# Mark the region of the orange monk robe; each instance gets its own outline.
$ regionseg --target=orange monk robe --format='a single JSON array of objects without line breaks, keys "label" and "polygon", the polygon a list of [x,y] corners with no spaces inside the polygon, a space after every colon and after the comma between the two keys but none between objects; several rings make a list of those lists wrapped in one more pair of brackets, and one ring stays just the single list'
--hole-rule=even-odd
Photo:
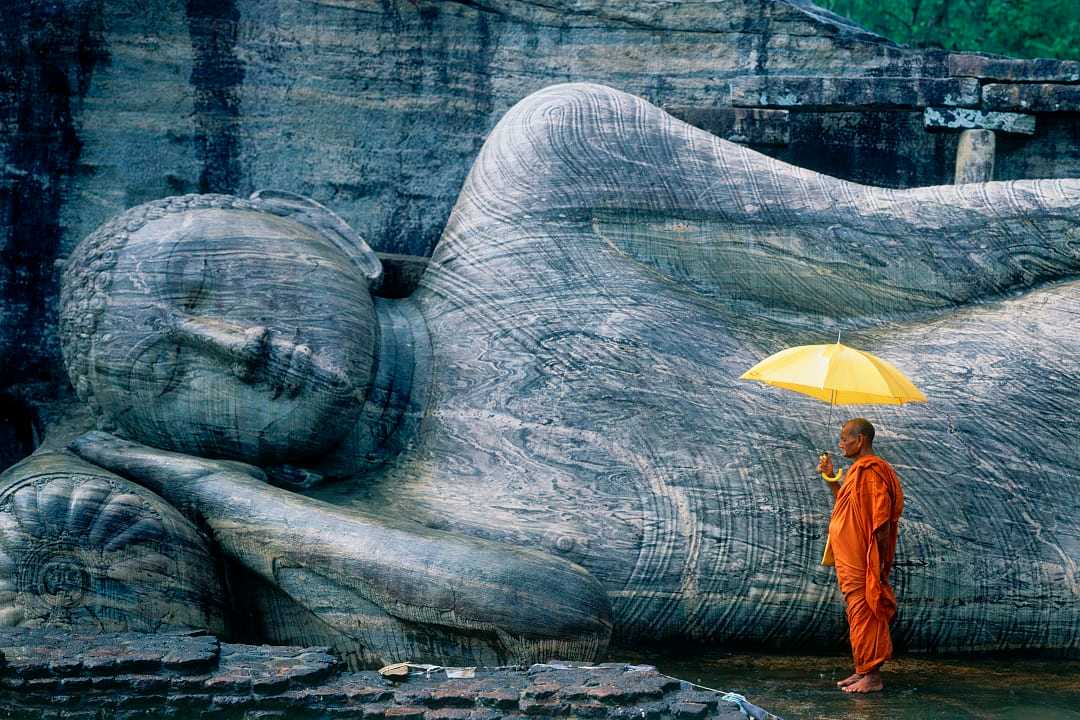
[{"label": "orange monk robe", "polygon": [[[845,597],[851,644],[857,673],[864,674],[874,670],[891,657],[892,647],[889,625],[896,612],[896,597],[887,579],[894,560],[899,518],[903,508],[903,493],[895,472],[886,461],[873,455],[860,458],[852,464],[836,498],[829,529],[829,541],[833,554],[840,588]],[[882,558],[874,533],[888,523],[889,527]]]}]

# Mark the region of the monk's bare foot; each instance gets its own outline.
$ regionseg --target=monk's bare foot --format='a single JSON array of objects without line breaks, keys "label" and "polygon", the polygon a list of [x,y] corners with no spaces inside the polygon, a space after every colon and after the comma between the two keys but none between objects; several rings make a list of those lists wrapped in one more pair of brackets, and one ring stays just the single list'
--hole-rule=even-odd
[{"label": "monk's bare foot", "polygon": [[836,683],[839,688],[844,688],[849,686],[864,677],[863,674],[855,673],[850,676]]},{"label": "monk's bare foot", "polygon": [[881,691],[884,686],[879,672],[874,671],[864,675],[853,683],[847,686],[842,688],[843,692],[850,693],[869,693]]}]

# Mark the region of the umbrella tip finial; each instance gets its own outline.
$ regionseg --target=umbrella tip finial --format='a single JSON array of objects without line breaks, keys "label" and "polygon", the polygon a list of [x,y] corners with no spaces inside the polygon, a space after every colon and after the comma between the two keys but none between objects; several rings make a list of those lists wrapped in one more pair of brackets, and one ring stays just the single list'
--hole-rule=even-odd
[{"label": "umbrella tip finial", "polygon": [[840,344],[841,332],[843,331],[840,329],[838,329],[837,340],[837,344]]}]

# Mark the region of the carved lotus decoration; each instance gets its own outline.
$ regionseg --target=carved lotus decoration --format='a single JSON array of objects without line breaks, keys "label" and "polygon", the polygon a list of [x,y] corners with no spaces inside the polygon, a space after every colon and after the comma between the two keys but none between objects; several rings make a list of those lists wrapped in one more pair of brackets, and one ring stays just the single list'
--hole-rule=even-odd
[{"label": "carved lotus decoration", "polygon": [[27,465],[48,464],[52,456],[36,456],[5,473],[6,483],[0,483],[0,627],[55,627],[74,630],[157,632],[165,629],[221,627],[220,611],[213,599],[218,590],[213,564],[199,531],[160,498],[129,482],[101,473],[27,473]]}]

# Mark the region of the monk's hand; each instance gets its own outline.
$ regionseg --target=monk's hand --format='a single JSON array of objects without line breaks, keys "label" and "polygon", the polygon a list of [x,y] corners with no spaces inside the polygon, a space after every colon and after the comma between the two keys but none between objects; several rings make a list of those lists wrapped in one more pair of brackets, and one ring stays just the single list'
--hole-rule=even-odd
[{"label": "monk's hand", "polygon": [[827,453],[822,453],[819,457],[819,462],[817,468],[818,472],[823,475],[831,477],[835,475],[830,455]]}]

